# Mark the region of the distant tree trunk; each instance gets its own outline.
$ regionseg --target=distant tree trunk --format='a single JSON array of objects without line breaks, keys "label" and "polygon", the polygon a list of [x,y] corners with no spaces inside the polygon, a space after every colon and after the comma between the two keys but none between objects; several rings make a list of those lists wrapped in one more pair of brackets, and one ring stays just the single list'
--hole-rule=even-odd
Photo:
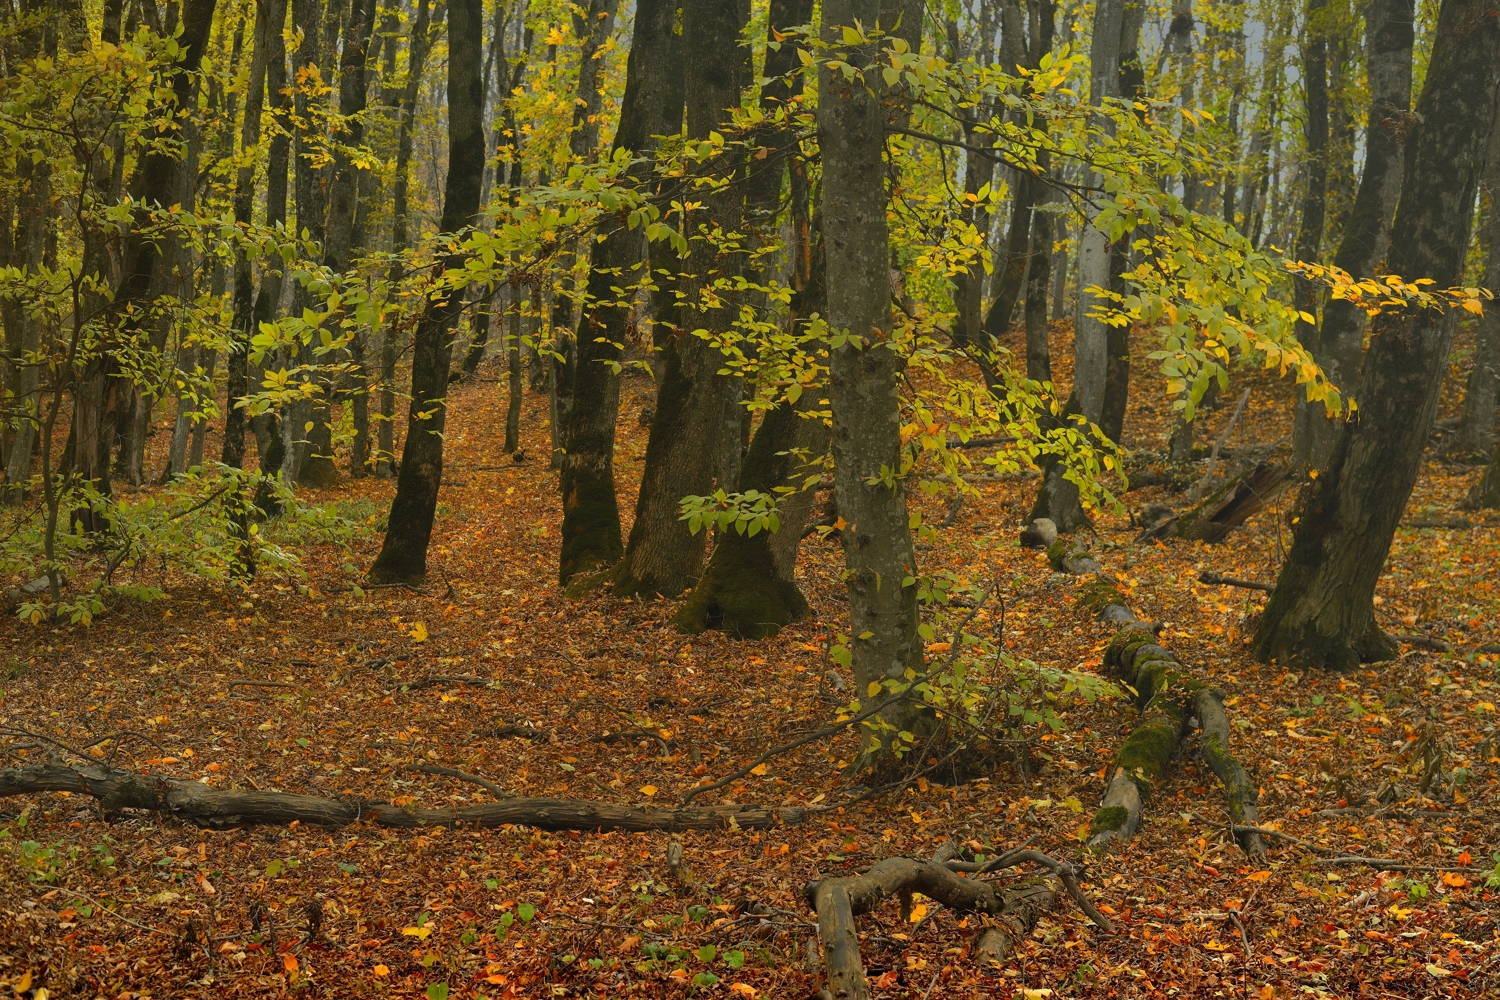
[{"label": "distant tree trunk", "polygon": [[[400,98],[400,117],[393,185],[392,253],[400,253],[410,246],[409,223],[409,192],[416,105],[423,71],[432,47],[441,31],[445,19],[446,1],[440,0],[434,10],[428,0],[416,0],[416,11],[409,43],[407,80]],[[405,332],[389,323],[382,333],[377,474],[390,475],[394,461],[395,383],[397,360],[403,351]],[[401,278],[401,267],[392,267],[392,280]]]},{"label": "distant tree trunk", "polygon": [[[872,686],[923,668],[916,589],[906,581],[918,573],[903,480],[890,472],[901,469],[901,411],[898,390],[902,361],[889,344],[893,329],[884,153],[885,114],[878,96],[862,83],[847,84],[839,71],[825,69],[820,75],[818,117],[823,165],[821,218],[825,243],[829,326],[859,340],[861,348],[847,344],[829,352],[836,499],[842,519],[855,691],[864,700]],[[891,4],[882,11],[880,0],[824,0],[823,31],[826,42],[842,47],[840,29],[896,20]],[[904,4],[900,24],[921,46],[922,3]],[[905,730],[914,717],[910,707],[888,712],[887,721]],[[875,53],[857,50],[849,55],[858,65],[873,62]],[[867,753],[878,749],[867,740]]]},{"label": "distant tree trunk", "polygon": [[[1291,548],[1254,639],[1257,660],[1275,659],[1284,666],[1353,669],[1359,662],[1389,657],[1396,649],[1375,624],[1373,597],[1397,525],[1415,483],[1439,400],[1453,335],[1453,323],[1437,310],[1409,309],[1382,313],[1373,321],[1372,340],[1358,381],[1359,419],[1345,424],[1325,472],[1315,479],[1299,513]],[[1388,252],[1389,272],[1409,281],[1427,277],[1442,289],[1462,282],[1478,176],[1494,123],[1500,88],[1500,22],[1487,0],[1444,0],[1439,13],[1425,85],[1406,139],[1404,179]]]},{"label": "distant tree trunk", "polygon": [[[1129,326],[1107,325],[1105,332],[1107,358],[1104,390],[1099,425],[1105,436],[1115,442],[1121,441],[1129,394],[1130,362]],[[1139,53],[1139,40],[1146,4],[1126,2],[1121,20],[1120,63],[1120,96],[1129,101],[1137,100],[1144,88],[1144,74]],[[1109,247],[1110,291],[1121,296],[1130,292],[1124,277],[1130,263],[1129,238]],[[1185,33],[1190,47],[1192,35],[1191,6],[1180,0],[1174,3],[1174,23],[1179,34]],[[1186,28],[1181,22],[1186,17]]]},{"label": "distant tree trunk", "polygon": [[[273,105],[273,113],[279,127],[270,138],[267,160],[266,226],[273,227],[286,224],[291,148],[291,139],[288,133],[288,117],[292,108],[292,97],[288,88],[285,40],[282,30],[273,29],[270,34],[266,71],[266,88]],[[257,452],[262,475],[274,475],[280,471],[283,453],[282,437],[276,412],[269,408],[249,422],[257,440]],[[252,329],[258,329],[259,324],[272,321],[280,304],[283,282],[279,269],[270,268],[263,274],[252,317]],[[271,0],[270,20],[273,25],[285,25],[287,0]]]},{"label": "distant tree trunk", "polygon": [[[969,270],[954,274],[955,293],[954,300],[958,310],[953,331],[954,345],[963,350],[982,346],[985,273],[977,260]],[[981,146],[993,143],[993,137],[976,129],[987,109],[981,107],[963,111],[964,142],[971,148],[966,149],[964,163],[964,191],[966,195],[975,195],[994,178],[995,154],[981,153]],[[957,17],[950,18],[947,25],[950,59],[956,62],[969,54],[981,66],[991,65],[994,57],[994,0],[983,0],[974,15],[977,22],[975,45],[967,53],[960,35]],[[991,227],[990,213],[984,204],[966,201],[960,208],[960,219],[987,236]]]},{"label": "distant tree trunk", "polygon": [[[1300,219],[1294,253],[1300,261],[1320,264],[1326,217],[1329,122],[1327,79],[1326,0],[1306,0],[1306,18],[1304,28],[1302,70],[1304,97],[1304,130],[1305,154],[1300,178],[1303,185]],[[1305,427],[1313,413],[1303,395],[1297,395],[1295,423],[1305,429],[1293,435],[1298,457],[1305,463],[1311,463],[1310,440]],[[1318,311],[1318,285],[1299,276],[1294,279],[1294,301],[1299,310],[1315,318]],[[1297,338],[1305,344],[1316,344],[1318,337],[1317,323],[1298,320]]]},{"label": "distant tree trunk", "polygon": [[[250,151],[258,147],[261,136],[261,119],[265,101],[267,69],[273,35],[279,36],[283,30],[286,11],[286,0],[257,0],[255,29],[249,83],[241,131],[241,152],[246,158],[238,169],[233,207],[236,227],[247,228],[251,223],[255,197],[255,160],[249,158]],[[254,332],[254,274],[252,261],[240,250],[235,261],[233,296],[233,323],[234,339],[226,360],[227,378],[227,404],[221,462],[236,469],[243,466],[246,412],[242,402],[249,392],[248,359],[251,337]]]},{"label": "distant tree trunk", "polygon": [[[451,350],[450,331],[463,306],[463,296],[456,291],[439,303],[428,302],[415,336],[408,430],[383,547],[368,575],[373,583],[418,583],[426,577],[426,558],[441,484],[447,387]],[[453,0],[449,8],[448,103],[448,161],[441,231],[458,239],[477,217],[486,156],[483,116],[482,50],[483,46],[483,0]],[[463,267],[463,255],[453,252],[443,262],[445,271]]]},{"label": "distant tree trunk", "polygon": [[[1111,278],[1107,235],[1092,224],[1099,211],[1091,202],[1086,207],[1079,240],[1079,263],[1073,388],[1066,410],[1068,420],[1079,416],[1096,425],[1102,421],[1109,365],[1109,333],[1107,324],[1089,314],[1095,310],[1108,307],[1110,300],[1089,290],[1095,287],[1108,290]],[[1121,45],[1125,22],[1124,0],[1099,0],[1096,6],[1091,57],[1090,104],[1096,107],[1119,95],[1121,76]],[[1065,478],[1066,467],[1062,461],[1052,460],[1043,463],[1043,481],[1027,522],[1044,517],[1053,521],[1060,532],[1069,533],[1086,523],[1077,486]],[[1092,186],[1102,186],[1102,179],[1096,175],[1089,178]]]},{"label": "distant tree trunk", "polygon": [[[335,147],[324,263],[337,272],[348,271],[352,263],[359,188],[363,172],[349,151],[360,147],[364,139],[363,114],[367,105],[367,86],[366,59],[374,28],[376,0],[351,0],[344,32],[340,63],[339,112],[341,125],[334,133]],[[350,471],[355,478],[365,474],[369,443],[368,377],[365,371],[365,330],[355,330],[349,346],[351,369],[347,374],[354,436],[351,451]]]},{"label": "distant tree trunk", "polygon": [[[680,222],[691,241],[685,276],[675,281],[676,302],[670,285],[658,298],[655,331],[660,381],[635,516],[624,558],[614,579],[614,594],[674,597],[694,584],[702,570],[706,533],[692,534],[678,512],[682,497],[713,492],[715,453],[722,438],[722,418],[729,377],[716,374],[725,361],[718,349],[691,333],[696,329],[723,330],[736,317],[732,300],[715,309],[699,308],[704,297],[725,297],[711,290],[715,278],[728,277],[736,255],[722,254],[708,241],[694,238],[699,231],[739,232],[743,216],[743,188],[733,185],[702,197],[702,209],[688,213]],[[683,44],[688,140],[704,141],[729,120],[729,109],[739,106],[742,81],[737,49],[741,30],[737,5],[700,3],[683,8]],[[738,165],[727,160],[707,168],[719,176],[732,175]]]},{"label": "distant tree trunk", "polygon": [[[1380,0],[1367,10],[1370,104],[1366,137],[1363,175],[1333,264],[1359,279],[1370,277],[1386,254],[1390,223],[1401,188],[1403,135],[1410,107],[1414,26],[1414,0]],[[1322,327],[1309,346],[1332,382],[1346,393],[1357,377],[1363,348],[1365,314],[1348,300],[1331,299],[1325,306]],[[1327,463],[1342,427],[1339,421],[1326,418],[1322,402],[1310,404],[1300,397],[1294,431],[1296,452],[1312,467],[1321,468]]]},{"label": "distant tree trunk", "polygon": [[[623,553],[613,471],[613,451],[620,384],[610,365],[618,362],[630,309],[611,288],[631,286],[640,279],[641,234],[626,227],[622,218],[593,249],[587,302],[577,338],[571,401],[567,411],[561,477],[563,520],[559,579],[563,584],[613,565]],[[681,40],[673,30],[678,5],[670,0],[638,0],[632,43],[614,148],[648,158],[656,146],[653,137],[676,129],[682,115]],[[633,171],[635,182],[645,185],[653,174],[644,164]]]},{"label": "distant tree trunk", "polygon": [[[1497,390],[1500,386],[1500,299],[1484,302],[1484,315],[1479,319],[1473,370],[1468,379],[1457,443],[1458,448],[1479,455],[1489,454],[1494,449]],[[1491,143],[1482,184],[1486,203],[1481,241],[1487,261],[1483,286],[1500,293],[1500,126],[1496,126]]]}]

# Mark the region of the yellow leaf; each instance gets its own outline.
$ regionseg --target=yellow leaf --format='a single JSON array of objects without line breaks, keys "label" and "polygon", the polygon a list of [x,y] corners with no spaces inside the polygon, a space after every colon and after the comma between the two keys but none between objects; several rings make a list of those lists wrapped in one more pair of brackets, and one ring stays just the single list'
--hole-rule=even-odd
[{"label": "yellow leaf", "polygon": [[426,641],[428,637],[428,632],[427,628],[423,622],[418,621],[414,623],[408,636],[416,643],[421,643]]},{"label": "yellow leaf", "polygon": [[554,26],[550,30],[546,40],[546,44],[551,45],[559,45],[564,44],[565,39],[558,27]]},{"label": "yellow leaf", "polygon": [[1429,975],[1435,978],[1443,978],[1453,975],[1451,971],[1443,968],[1432,963],[1426,963],[1425,969]]},{"label": "yellow leaf", "polygon": [[373,974],[377,977],[383,977],[389,974],[389,967],[383,964],[378,964],[373,967]]},{"label": "yellow leaf", "polygon": [[912,907],[909,921],[914,924],[920,922],[925,916],[927,912],[927,908],[925,904],[919,903]]},{"label": "yellow leaf", "polygon": [[433,928],[429,925],[418,926],[406,927],[402,929],[401,933],[406,936],[412,936],[424,940],[430,936]]},{"label": "yellow leaf", "polygon": [[1208,942],[1203,946],[1206,948],[1213,951],[1227,951],[1228,947],[1215,939]]},{"label": "yellow leaf", "polygon": [[657,793],[658,789],[655,785],[646,785],[639,789],[640,793],[648,797],[652,797]]},{"label": "yellow leaf", "polygon": [[756,776],[762,776],[766,774],[768,767],[766,763],[762,763],[751,769],[750,774]]},{"label": "yellow leaf", "polygon": [[1259,871],[1246,876],[1246,881],[1257,882],[1263,882],[1270,878],[1272,873],[1268,870],[1264,871]]}]

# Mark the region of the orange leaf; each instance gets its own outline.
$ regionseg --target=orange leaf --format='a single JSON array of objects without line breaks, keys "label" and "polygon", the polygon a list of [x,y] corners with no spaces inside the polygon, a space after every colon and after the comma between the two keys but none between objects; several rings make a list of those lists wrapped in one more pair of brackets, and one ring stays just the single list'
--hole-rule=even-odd
[{"label": "orange leaf", "polygon": [[389,974],[390,971],[387,965],[382,964],[378,964],[373,967],[373,974],[378,977],[383,977]]},{"label": "orange leaf", "polygon": [[1457,888],[1462,888],[1469,884],[1467,879],[1457,873],[1450,872],[1442,874],[1441,881],[1445,884]]},{"label": "orange leaf", "polygon": [[283,966],[288,974],[294,974],[299,970],[299,965],[297,957],[289,953],[283,955]]},{"label": "orange leaf", "polygon": [[1247,881],[1256,882],[1263,882],[1270,878],[1272,873],[1268,870],[1251,873],[1245,877]]}]

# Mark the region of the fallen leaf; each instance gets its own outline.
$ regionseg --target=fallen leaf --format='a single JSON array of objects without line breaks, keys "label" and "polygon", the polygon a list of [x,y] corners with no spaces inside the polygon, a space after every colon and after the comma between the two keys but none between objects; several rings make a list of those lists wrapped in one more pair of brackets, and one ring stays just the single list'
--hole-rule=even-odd
[{"label": "fallen leaf", "polygon": [[640,793],[645,796],[650,797],[654,796],[659,789],[653,785],[646,785],[639,789]]},{"label": "fallen leaf", "polygon": [[373,974],[377,977],[384,977],[388,975],[390,971],[388,967],[384,964],[376,964],[372,970]]},{"label": "fallen leaf", "polygon": [[1425,969],[1429,975],[1435,978],[1444,978],[1453,975],[1451,971],[1443,968],[1432,963],[1426,963]]},{"label": "fallen leaf", "polygon": [[1252,873],[1246,876],[1246,881],[1259,883],[1267,880],[1271,877],[1272,872],[1267,870]]},{"label": "fallen leaf", "polygon": [[401,933],[406,936],[412,936],[425,941],[431,934],[433,929],[430,925],[403,927]]},{"label": "fallen leaf", "polygon": [[282,960],[285,971],[290,975],[297,973],[299,966],[297,956],[287,953],[282,955]]}]

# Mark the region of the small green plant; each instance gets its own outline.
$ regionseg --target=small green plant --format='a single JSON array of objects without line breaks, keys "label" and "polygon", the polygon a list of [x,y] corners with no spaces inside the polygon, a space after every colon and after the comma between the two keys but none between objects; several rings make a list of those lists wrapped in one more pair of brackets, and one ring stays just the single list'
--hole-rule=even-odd
[{"label": "small green plant", "polygon": [[1428,896],[1430,889],[1426,882],[1418,879],[1410,879],[1405,882],[1405,889],[1408,899],[1413,903],[1419,903]]},{"label": "small green plant", "polygon": [[53,847],[45,846],[35,840],[25,840],[20,843],[20,865],[31,880],[51,883],[56,881],[61,866],[59,862],[58,851]]}]

